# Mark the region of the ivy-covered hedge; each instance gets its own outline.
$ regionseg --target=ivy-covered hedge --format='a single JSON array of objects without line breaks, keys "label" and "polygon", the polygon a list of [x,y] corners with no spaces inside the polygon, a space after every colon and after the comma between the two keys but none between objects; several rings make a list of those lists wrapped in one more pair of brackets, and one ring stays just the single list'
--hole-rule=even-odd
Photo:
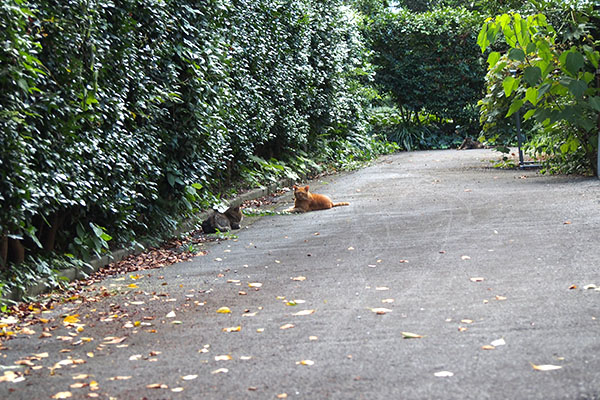
[{"label": "ivy-covered hedge", "polygon": [[274,164],[301,159],[334,157],[351,147],[367,157],[380,149],[366,136],[362,82],[370,77],[365,61],[363,45],[351,11],[338,0],[175,0],[6,0],[0,6],[0,240],[0,267],[22,262],[24,258],[54,251],[71,259],[85,259],[107,245],[108,240],[127,242],[137,235],[173,227],[181,215],[209,205],[240,176],[261,168],[261,159]]},{"label": "ivy-covered hedge", "polygon": [[461,125],[461,135],[471,134],[476,137],[479,131],[477,102],[484,92],[485,61],[482,57],[476,41],[478,30],[483,18],[479,14],[460,8],[439,8],[422,13],[413,13],[406,9],[376,13],[368,30],[374,54],[373,62],[376,66],[376,81],[385,91],[389,92],[398,107],[402,117],[408,123],[419,124],[419,113],[424,113],[435,117],[442,124],[450,124],[453,132],[455,125]]}]

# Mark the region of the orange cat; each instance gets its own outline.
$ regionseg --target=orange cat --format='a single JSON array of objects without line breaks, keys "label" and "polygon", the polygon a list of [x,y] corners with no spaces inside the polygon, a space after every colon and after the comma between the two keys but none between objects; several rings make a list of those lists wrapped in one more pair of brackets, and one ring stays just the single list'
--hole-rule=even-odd
[{"label": "orange cat", "polygon": [[329,197],[319,194],[314,194],[309,192],[309,185],[302,188],[295,185],[293,186],[295,199],[295,206],[286,211],[295,212],[304,212],[327,209],[339,206],[346,206],[350,204],[346,202],[333,203]]}]

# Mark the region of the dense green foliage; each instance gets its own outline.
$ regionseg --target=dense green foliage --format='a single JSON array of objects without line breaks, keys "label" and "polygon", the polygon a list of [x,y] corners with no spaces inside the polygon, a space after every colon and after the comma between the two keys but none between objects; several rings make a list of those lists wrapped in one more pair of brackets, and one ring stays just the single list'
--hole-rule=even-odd
[{"label": "dense green foliage", "polygon": [[[85,260],[107,248],[109,241],[122,243],[149,233],[168,232],[180,217],[212,204],[241,177],[252,183],[298,171],[303,172],[327,162],[354,163],[374,157],[386,148],[366,133],[364,84],[373,76],[364,57],[365,51],[353,14],[340,0],[209,0],[204,2],[149,0],[6,0],[0,6],[0,199],[0,267],[6,271],[6,260],[18,265],[27,256],[40,273],[55,267],[56,258],[48,265],[43,254],[67,254],[63,260]],[[17,268],[11,268],[12,279],[24,279]]]},{"label": "dense green foliage", "polygon": [[423,13],[412,13],[406,10],[378,13],[369,26],[369,35],[374,52],[373,63],[377,66],[376,81],[382,89],[390,94],[404,122],[419,125],[425,115],[448,132],[454,133],[456,126],[460,126],[460,135],[475,135],[479,132],[477,102],[481,97],[484,86],[485,66],[476,42],[476,32],[482,21],[479,16],[464,9],[455,9],[445,8]]},{"label": "dense green foliage", "polygon": [[583,7],[576,10],[570,10],[571,22],[558,31],[553,28],[544,14],[535,14],[525,18],[518,14],[504,14],[489,21],[482,28],[478,42],[484,52],[501,33],[507,45],[507,51],[494,51],[489,54],[488,91],[486,96],[481,102],[485,136],[495,141],[514,134],[508,118],[519,110],[523,116],[524,128],[531,140],[528,146],[533,153],[551,161],[550,168],[571,172],[597,171],[596,157],[598,149],[598,122],[600,118],[600,95],[596,74],[600,58],[600,53],[595,48],[598,44],[597,19],[594,19],[592,6]]}]

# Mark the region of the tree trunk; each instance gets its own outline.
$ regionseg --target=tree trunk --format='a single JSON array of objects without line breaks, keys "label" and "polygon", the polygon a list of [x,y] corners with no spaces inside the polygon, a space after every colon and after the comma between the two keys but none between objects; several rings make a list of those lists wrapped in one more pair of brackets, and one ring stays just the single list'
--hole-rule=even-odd
[{"label": "tree trunk", "polygon": [[0,270],[2,270],[6,269],[8,256],[8,238],[6,235],[2,235],[1,237],[0,235]]}]

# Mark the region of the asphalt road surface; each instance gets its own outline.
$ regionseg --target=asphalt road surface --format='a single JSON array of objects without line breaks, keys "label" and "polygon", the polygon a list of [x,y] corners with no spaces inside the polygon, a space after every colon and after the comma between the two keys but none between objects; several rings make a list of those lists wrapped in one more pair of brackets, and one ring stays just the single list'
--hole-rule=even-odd
[{"label": "asphalt road surface", "polygon": [[[0,351],[0,376],[8,370],[24,374],[18,383],[0,382],[0,399],[100,398],[139,399],[600,399],[600,290],[600,245],[600,192],[598,179],[542,176],[533,171],[491,169],[489,160],[499,158],[492,150],[447,151],[403,153],[385,157],[367,169],[313,181],[310,189],[351,205],[299,215],[271,215],[252,220],[232,240],[207,246],[208,255],[160,269],[110,279],[98,285],[98,291],[111,293],[80,304],[69,302],[53,311],[50,337],[39,337],[42,325],[32,326],[36,334],[20,335],[4,344],[8,349]],[[276,206],[281,210],[291,205],[289,195]]]}]

